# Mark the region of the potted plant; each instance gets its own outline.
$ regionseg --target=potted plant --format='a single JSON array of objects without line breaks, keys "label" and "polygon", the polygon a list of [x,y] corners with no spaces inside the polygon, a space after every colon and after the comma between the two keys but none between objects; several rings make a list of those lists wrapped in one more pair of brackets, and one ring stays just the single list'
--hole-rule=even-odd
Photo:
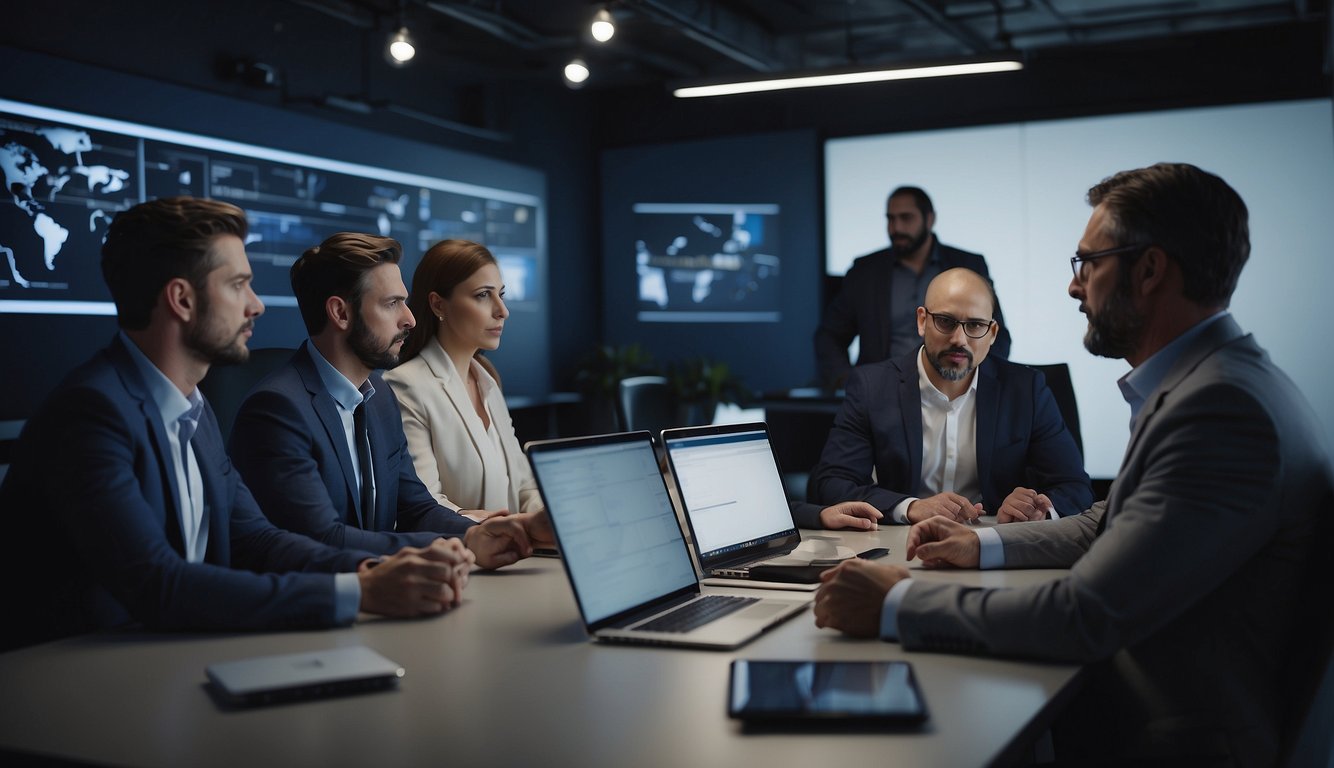
[{"label": "potted plant", "polygon": [[685,359],[672,364],[668,376],[677,401],[678,421],[683,426],[711,424],[718,404],[747,405],[752,396],[738,377],[733,374],[726,363],[701,357]]},{"label": "potted plant", "polygon": [[617,431],[618,422],[615,406],[620,380],[634,376],[657,375],[661,372],[650,355],[638,342],[620,346],[599,345],[580,362],[574,381],[583,398],[586,411],[585,425],[593,433]]}]

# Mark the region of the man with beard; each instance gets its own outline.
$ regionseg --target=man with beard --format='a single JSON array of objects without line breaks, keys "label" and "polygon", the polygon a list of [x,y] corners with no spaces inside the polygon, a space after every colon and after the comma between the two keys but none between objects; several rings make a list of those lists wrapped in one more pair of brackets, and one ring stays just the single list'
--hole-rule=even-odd
[{"label": "man with beard", "polygon": [[1064,764],[1274,765],[1290,745],[1330,654],[1331,615],[1320,554],[1329,547],[1334,490],[1329,455],[1311,409],[1296,387],[1226,310],[1250,250],[1247,206],[1222,179],[1188,164],[1163,164],[1113,175],[1088,191],[1094,209],[1075,256],[1069,292],[1089,320],[1085,344],[1093,354],[1125,359],[1133,369],[1119,381],[1133,418],[1129,445],[1109,497],[1083,513],[1051,523],[976,529],[935,517],[909,531],[906,555],[928,567],[1070,568],[1064,577],[1027,588],[990,589],[914,580],[904,567],[844,565],[826,572],[815,602],[816,624],[860,636],[897,640],[909,650],[977,653],[1088,663],[1084,687],[1053,730],[1057,759]]},{"label": "man with beard", "polygon": [[[900,356],[919,346],[914,309],[924,302],[926,286],[940,273],[951,268],[967,268],[990,280],[985,257],[939,243],[933,232],[936,217],[930,197],[919,187],[903,186],[892,191],[886,203],[887,228],[892,247],[857,258],[842,280],[840,291],[828,306],[814,337],[818,373],[825,386],[843,387],[852,369],[847,349],[855,337],[860,337],[857,366]],[[1008,359],[1011,342],[998,302],[993,313],[999,328],[993,350],[996,355]]]},{"label": "man with beard", "polygon": [[1092,490],[1076,445],[1040,372],[988,355],[999,333],[993,292],[985,276],[958,267],[941,273],[928,285],[924,304],[915,310],[920,347],[889,360],[855,368],[847,385],[847,394],[807,488],[811,501],[826,503],[851,500],[867,501],[895,523],[913,523],[937,514],[967,522],[985,513],[996,514],[1000,522],[1038,520],[1079,513],[1092,502]]},{"label": "man with beard", "polygon": [[251,288],[252,273],[242,244],[248,228],[243,211],[225,203],[180,197],[145,202],[116,215],[103,244],[101,269],[116,306],[120,330],[109,346],[69,375],[23,431],[0,493],[5,529],[2,546],[9,620],[0,636],[0,649],[139,621],[153,629],[286,629],[351,623],[359,610],[401,617],[437,613],[459,601],[473,557],[460,545],[444,542],[406,549],[380,561],[370,552],[338,550],[276,528],[265,518],[227,459],[214,415],[196,386],[214,362],[246,360],[246,342],[263,305]]},{"label": "man with beard", "polygon": [[418,478],[406,442],[395,396],[376,370],[395,366],[403,342],[415,324],[399,268],[401,246],[393,239],[354,233],[338,233],[306,252],[291,266],[291,284],[310,338],[286,364],[257,384],[239,408],[229,443],[232,459],[266,514],[277,525],[336,547],[387,553],[405,546],[426,546],[441,536],[460,539],[482,567],[495,569],[531,555],[533,538],[546,545],[552,538],[545,513],[497,517],[479,524],[438,503]]}]

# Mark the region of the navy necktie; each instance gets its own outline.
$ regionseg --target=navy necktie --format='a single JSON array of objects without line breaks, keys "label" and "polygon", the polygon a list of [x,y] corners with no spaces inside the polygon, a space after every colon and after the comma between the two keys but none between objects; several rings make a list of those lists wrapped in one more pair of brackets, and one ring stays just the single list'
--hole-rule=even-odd
[{"label": "navy necktie", "polygon": [[353,412],[354,430],[354,441],[357,447],[358,460],[361,470],[361,478],[360,497],[363,526],[365,530],[375,530],[374,492],[373,472],[369,437],[367,429],[365,411],[366,405],[364,401],[357,405]]}]

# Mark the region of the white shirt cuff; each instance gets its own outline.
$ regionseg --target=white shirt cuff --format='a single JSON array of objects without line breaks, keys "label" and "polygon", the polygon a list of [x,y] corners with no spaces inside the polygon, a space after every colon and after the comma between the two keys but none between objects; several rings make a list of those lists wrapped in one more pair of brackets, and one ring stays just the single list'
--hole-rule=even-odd
[{"label": "white shirt cuff", "polygon": [[358,574],[354,572],[344,572],[334,574],[335,582],[335,624],[340,625],[351,624],[356,618],[361,600],[361,592]]},{"label": "white shirt cuff", "polygon": [[901,524],[910,524],[907,515],[908,506],[919,499],[916,497],[908,497],[897,504],[891,511],[891,519],[894,523]]},{"label": "white shirt cuff", "polygon": [[880,635],[883,640],[898,641],[899,637],[897,621],[898,609],[913,581],[910,577],[895,584],[887,594],[883,603],[880,624]]},{"label": "white shirt cuff", "polygon": [[1003,544],[996,528],[992,527],[977,528],[973,531],[978,538],[980,543],[979,562],[979,570],[1004,568],[1004,555]]}]

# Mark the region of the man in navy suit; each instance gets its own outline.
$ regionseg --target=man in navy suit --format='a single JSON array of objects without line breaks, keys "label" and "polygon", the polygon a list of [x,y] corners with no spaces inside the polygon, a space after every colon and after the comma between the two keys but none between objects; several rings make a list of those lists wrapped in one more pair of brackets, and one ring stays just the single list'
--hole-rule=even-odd
[{"label": "man in navy suit", "polygon": [[246,343],[263,305],[251,288],[252,273],[242,245],[247,229],[244,213],[234,206],[207,200],[168,198],[137,205],[114,218],[103,247],[102,271],[116,306],[120,331],[105,350],[71,373],[24,429],[0,494],[5,526],[3,553],[8,616],[0,645],[10,647],[136,621],[161,629],[250,629],[328,626],[350,623],[359,610],[401,617],[436,613],[458,602],[473,557],[459,545],[442,541],[380,559],[367,552],[339,550],[273,527],[263,516],[226,456],[214,415],[196,387],[213,363],[247,359]]},{"label": "man in navy suit", "polygon": [[305,252],[291,269],[291,283],[310,337],[287,364],[260,382],[244,401],[235,420],[229,446],[233,460],[267,516],[277,525],[337,547],[352,547],[383,553],[408,545],[424,546],[439,536],[459,538],[483,568],[502,567],[532,554],[530,534],[542,544],[553,540],[544,513],[498,517],[477,523],[438,503],[417,476],[407,444],[395,395],[375,370],[392,367],[414,321],[399,268],[401,246],[394,239],[354,233],[339,233]]},{"label": "man in navy suit", "polygon": [[855,369],[847,387],[846,398],[808,485],[812,501],[828,503],[850,500],[868,501],[893,522],[909,523],[939,514],[964,522],[984,513],[996,514],[1000,522],[1041,519],[1079,513],[1092,502],[1092,490],[1080,454],[1040,373],[1026,367],[987,356],[998,333],[992,289],[984,277],[965,268],[944,271],[928,286],[924,306],[917,308],[917,328],[923,342],[917,350],[893,359]]},{"label": "man in navy suit", "polygon": [[[857,366],[901,356],[918,347],[914,311],[923,301],[925,288],[939,273],[952,268],[968,268],[990,281],[985,257],[940,243],[934,234],[935,213],[931,198],[919,187],[896,187],[886,201],[886,218],[891,247],[857,258],[842,280],[839,292],[831,301],[813,338],[818,372],[825,386],[843,387],[852,370],[847,349],[855,337],[860,339]],[[993,313],[999,325],[993,352],[1000,357],[1008,358],[1011,342],[998,302]]]}]

